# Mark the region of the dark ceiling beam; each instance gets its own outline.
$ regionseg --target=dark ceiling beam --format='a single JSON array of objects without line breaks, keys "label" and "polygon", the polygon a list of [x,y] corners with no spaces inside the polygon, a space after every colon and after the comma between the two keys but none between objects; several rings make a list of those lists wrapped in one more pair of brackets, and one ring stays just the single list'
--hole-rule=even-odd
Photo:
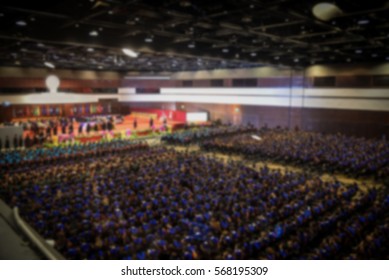
[{"label": "dark ceiling beam", "polygon": [[4,8],[6,10],[16,12],[25,13],[30,15],[39,16],[51,18],[62,19],[71,19],[71,17],[62,14],[52,13],[34,10],[29,9],[25,9],[16,7],[9,6]]},{"label": "dark ceiling beam", "polygon": [[256,31],[259,30],[275,28],[283,27],[288,26],[300,24],[307,22],[304,20],[296,20],[294,21],[286,22],[282,22],[273,24],[263,25],[253,28],[252,29]]},{"label": "dark ceiling beam", "polygon": [[294,39],[301,39],[306,38],[319,36],[326,35],[338,34],[340,32],[336,31],[325,31],[323,32],[309,33],[298,35],[289,36],[289,38]]}]

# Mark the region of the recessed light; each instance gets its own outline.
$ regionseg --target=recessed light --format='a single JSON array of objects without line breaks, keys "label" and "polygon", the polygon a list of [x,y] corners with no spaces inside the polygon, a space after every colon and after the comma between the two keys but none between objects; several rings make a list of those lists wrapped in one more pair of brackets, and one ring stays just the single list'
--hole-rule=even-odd
[{"label": "recessed light", "polygon": [[89,52],[93,52],[95,50],[92,48],[87,48],[88,53]]},{"label": "recessed light", "polygon": [[253,57],[257,56],[258,55],[254,52],[253,51],[250,55]]},{"label": "recessed light", "polygon": [[366,19],[361,19],[363,20],[359,20],[357,23],[360,25],[364,25],[369,24],[370,21]]},{"label": "recessed light", "polygon": [[95,36],[93,37],[98,36],[98,32],[96,30],[92,30],[89,34],[91,36]]},{"label": "recessed light", "polygon": [[153,41],[153,36],[148,36],[145,38],[145,42],[148,43],[152,43]]},{"label": "recessed light", "polygon": [[229,49],[225,48],[223,48],[222,51],[224,53],[228,53],[229,51]]},{"label": "recessed light", "polygon": [[195,44],[196,43],[192,42],[188,44],[188,48],[195,48]]},{"label": "recessed light", "polygon": [[277,56],[273,58],[276,60],[279,60],[280,58],[281,57]]},{"label": "recessed light", "polygon": [[107,11],[109,12],[107,13],[111,15],[115,13],[114,12],[113,10],[109,10],[111,11]]},{"label": "recessed light", "polygon": [[42,43],[38,43],[37,46],[38,47],[42,48],[46,46]]},{"label": "recessed light", "polygon": [[55,67],[55,65],[53,63],[49,62],[45,61],[47,62],[44,62],[44,65],[49,68],[54,69]]},{"label": "recessed light", "polygon": [[362,50],[358,49],[359,50],[355,50],[355,53],[361,54],[362,52]]},{"label": "recessed light", "polygon": [[296,58],[295,57],[294,62],[299,62],[299,60],[300,59]]},{"label": "recessed light", "polygon": [[125,55],[126,53],[126,55],[134,58],[138,57],[138,53],[137,53],[132,50],[127,48],[123,48],[122,50]]},{"label": "recessed light", "polygon": [[21,26],[26,26],[27,24],[25,21],[21,20],[17,21],[16,20],[16,25]]}]

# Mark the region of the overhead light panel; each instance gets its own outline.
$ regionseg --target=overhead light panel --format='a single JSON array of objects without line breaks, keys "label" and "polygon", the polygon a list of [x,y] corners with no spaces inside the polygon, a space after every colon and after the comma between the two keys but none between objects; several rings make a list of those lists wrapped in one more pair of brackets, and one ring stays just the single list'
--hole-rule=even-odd
[{"label": "overhead light panel", "polygon": [[94,37],[98,36],[98,32],[96,30],[92,30],[89,34],[89,35]]},{"label": "overhead light panel", "polygon": [[21,26],[26,26],[27,24],[25,21],[21,20],[17,21],[16,20],[16,25]]},{"label": "overhead light panel", "polygon": [[357,23],[360,25],[365,25],[370,23],[371,22],[367,19],[361,19],[363,20],[359,20]]},{"label": "overhead light panel", "polygon": [[55,65],[53,63],[49,62],[45,61],[47,62],[44,62],[44,65],[49,68],[54,69],[55,67]]},{"label": "overhead light panel", "polygon": [[191,42],[188,44],[188,48],[195,48],[195,42]]},{"label": "overhead light panel", "polygon": [[152,35],[148,35],[145,39],[145,42],[148,43],[152,43],[153,41],[153,36]]},{"label": "overhead light panel", "polygon": [[138,57],[138,53],[137,53],[132,50],[127,48],[123,48],[122,50],[125,55],[126,53],[126,55],[134,58]]}]

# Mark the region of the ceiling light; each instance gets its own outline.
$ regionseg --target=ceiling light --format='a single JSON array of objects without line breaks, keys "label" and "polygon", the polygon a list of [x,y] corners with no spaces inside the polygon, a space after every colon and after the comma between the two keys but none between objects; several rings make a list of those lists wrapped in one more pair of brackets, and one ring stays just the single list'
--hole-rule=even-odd
[{"label": "ceiling light", "polygon": [[245,16],[241,19],[242,21],[243,22],[248,23],[252,22],[252,18],[249,16]]},{"label": "ceiling light", "polygon": [[184,1],[180,1],[180,6],[183,7],[187,7],[191,6],[191,5],[190,1],[182,0]]},{"label": "ceiling light", "polygon": [[49,68],[54,69],[55,67],[55,65],[53,63],[49,62],[45,61],[47,62],[44,62],[44,65]]},{"label": "ceiling light", "polygon": [[295,57],[294,62],[299,62],[299,60],[300,59],[296,58]]},{"label": "ceiling light", "polygon": [[98,32],[96,30],[92,30],[89,34],[91,36],[95,36],[93,37],[98,36]]},{"label": "ceiling light", "polygon": [[88,53],[89,52],[93,52],[95,50],[92,48],[87,48]]},{"label": "ceiling light", "polygon": [[254,52],[253,51],[250,55],[253,57],[257,56],[258,55]]},{"label": "ceiling light", "polygon": [[126,53],[126,55],[134,58],[138,57],[138,53],[137,53],[130,49],[124,48],[122,50],[125,55]]},{"label": "ceiling light", "polygon": [[358,49],[359,50],[355,50],[355,53],[361,54],[362,52],[362,50]]},{"label": "ceiling light", "polygon": [[361,19],[363,20],[359,20],[357,23],[360,25],[364,25],[369,24],[370,21],[367,19]]},{"label": "ceiling light", "polygon": [[42,48],[46,46],[42,43],[38,43],[37,46],[38,47]]},{"label": "ceiling light", "polygon": [[21,20],[17,21],[16,20],[16,25],[21,26],[26,26],[27,24],[25,21]]},{"label": "ceiling light", "polygon": [[313,15],[317,18],[324,21],[328,21],[338,16],[342,15],[342,10],[336,5],[332,3],[322,2],[323,3],[319,3],[314,6],[313,5],[312,11]]},{"label": "ceiling light", "polygon": [[273,58],[276,60],[279,60],[280,58],[281,57],[277,56]]},{"label": "ceiling light", "polygon": [[225,48],[223,48],[222,51],[224,53],[228,53],[229,51],[229,49]]},{"label": "ceiling light", "polygon": [[191,42],[188,44],[188,48],[195,48],[195,42]]},{"label": "ceiling light", "polygon": [[152,43],[153,41],[153,36],[150,35],[146,37],[145,40],[146,43]]}]

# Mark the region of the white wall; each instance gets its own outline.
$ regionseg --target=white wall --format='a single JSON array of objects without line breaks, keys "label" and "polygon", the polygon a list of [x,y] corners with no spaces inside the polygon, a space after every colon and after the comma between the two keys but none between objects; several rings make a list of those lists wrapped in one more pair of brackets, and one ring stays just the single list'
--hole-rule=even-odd
[{"label": "white wall", "polygon": [[13,95],[0,95],[0,103],[9,102],[12,104],[57,104],[98,102],[101,98],[118,98],[119,102],[166,102],[173,103],[177,102],[192,103],[221,104],[248,105],[285,107],[326,108],[363,110],[382,111],[389,111],[389,89],[320,89],[310,88],[306,89],[298,88],[198,88],[161,88],[161,94],[151,94],[149,95],[135,94],[135,88],[121,88],[118,95],[106,94],[77,94],[63,93],[51,94],[47,93],[39,94]]}]

